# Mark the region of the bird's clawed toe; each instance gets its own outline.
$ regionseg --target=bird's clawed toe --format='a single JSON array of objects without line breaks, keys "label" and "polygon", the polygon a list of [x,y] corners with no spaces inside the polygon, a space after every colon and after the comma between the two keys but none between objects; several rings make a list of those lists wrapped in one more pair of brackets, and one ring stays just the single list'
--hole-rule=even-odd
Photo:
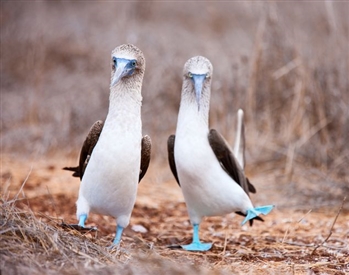
[{"label": "bird's clawed toe", "polygon": [[70,224],[62,223],[59,225],[63,228],[68,229],[72,229],[78,231],[82,233],[93,232],[97,231],[97,227],[85,227],[81,226],[78,224]]}]

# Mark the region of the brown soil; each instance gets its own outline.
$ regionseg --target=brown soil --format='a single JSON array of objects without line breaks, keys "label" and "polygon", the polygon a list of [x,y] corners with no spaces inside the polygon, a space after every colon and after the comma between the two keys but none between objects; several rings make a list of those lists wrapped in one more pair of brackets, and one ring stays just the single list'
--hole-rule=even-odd
[{"label": "brown soil", "polygon": [[[137,261],[140,267],[144,259],[151,258],[167,264],[174,274],[188,274],[191,267],[198,273],[223,274],[227,273],[242,274],[349,274],[349,215],[348,198],[343,204],[343,200],[348,191],[347,179],[329,180],[319,170],[311,169],[301,173],[296,168],[292,183],[286,184],[280,168],[276,173],[267,167],[258,167],[259,174],[250,173],[250,177],[257,188],[258,193],[252,197],[255,205],[275,203],[277,207],[265,218],[265,223],[255,222],[253,227],[239,225],[243,218],[232,214],[222,217],[209,217],[201,223],[200,236],[203,241],[214,243],[212,250],[207,252],[189,252],[174,248],[179,244],[190,243],[192,232],[181,191],[166,166],[153,162],[147,174],[139,186],[138,198],[133,212],[130,225],[124,232],[118,258],[125,267]],[[64,166],[75,165],[75,159],[55,156],[47,159],[26,160],[8,156],[2,156],[2,196],[9,195],[8,201],[18,193],[17,206],[33,213],[37,218],[55,226],[58,231],[67,230],[60,228],[59,223],[75,223],[75,207],[79,186],[79,180],[60,168]],[[113,239],[115,231],[115,222],[112,218],[91,214],[86,225],[98,226],[97,233],[78,234],[78,238],[107,247]],[[156,270],[148,266],[146,272],[142,269],[132,269],[133,274],[152,274],[151,270]],[[137,231],[137,225],[146,230],[145,234]],[[157,270],[165,270],[157,264]],[[51,271],[60,269],[50,266]],[[6,255],[6,250],[2,249],[1,254]],[[69,235],[77,233],[68,230]],[[105,250],[112,254],[116,252]]]}]

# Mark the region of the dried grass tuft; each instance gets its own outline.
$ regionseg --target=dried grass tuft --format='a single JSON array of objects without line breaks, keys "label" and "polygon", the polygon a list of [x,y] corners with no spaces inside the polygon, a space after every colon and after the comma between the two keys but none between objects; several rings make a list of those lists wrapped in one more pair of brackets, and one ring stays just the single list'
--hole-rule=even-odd
[{"label": "dried grass tuft", "polygon": [[[208,269],[193,266],[189,264],[176,264],[170,255],[160,255],[145,245],[147,241],[141,239],[135,240],[136,245],[143,249],[136,248],[134,243],[125,243],[122,248],[118,247],[112,249],[107,247],[108,241],[81,234],[73,230],[64,231],[59,225],[62,221],[39,213],[32,212],[29,208],[23,209],[23,204],[20,209],[16,205],[20,200],[5,201],[1,198],[0,227],[0,240],[1,244],[0,253],[1,260],[0,271],[7,275],[18,274],[97,274],[139,274],[208,274]],[[209,274],[225,274],[219,271],[214,271]]]},{"label": "dried grass tuft", "polygon": [[1,247],[0,252],[2,260],[2,270],[6,270],[6,274],[24,274],[26,270],[34,271],[38,274],[47,273],[48,269],[54,273],[60,270],[72,272],[76,274],[80,274],[79,269],[83,267],[88,269],[105,267],[108,264],[115,264],[119,261],[102,246],[92,242],[82,235],[73,231],[68,232],[61,230],[58,226],[58,221],[51,218],[48,223],[42,220],[47,220],[47,216],[36,215],[29,209],[24,210],[16,207],[16,200],[7,202],[1,199],[0,227]]}]

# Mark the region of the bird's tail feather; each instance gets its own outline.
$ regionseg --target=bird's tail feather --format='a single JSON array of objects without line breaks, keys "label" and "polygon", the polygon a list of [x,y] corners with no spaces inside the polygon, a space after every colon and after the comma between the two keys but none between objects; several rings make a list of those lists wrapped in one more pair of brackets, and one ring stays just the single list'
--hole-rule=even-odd
[{"label": "bird's tail feather", "polygon": [[237,113],[238,118],[237,125],[236,135],[235,139],[234,150],[233,148],[234,155],[238,161],[239,164],[244,171],[245,165],[245,138],[244,119],[244,113],[242,109],[239,109]]},{"label": "bird's tail feather", "polygon": [[246,223],[248,221],[260,215],[261,214],[266,215],[271,212],[271,211],[274,207],[274,205],[267,205],[265,206],[261,206],[257,207],[247,210],[247,214],[245,218],[242,223],[242,225]]},{"label": "bird's tail feather", "polygon": [[71,171],[76,171],[77,169],[77,167],[64,167],[61,169]]},{"label": "bird's tail feather", "polygon": [[80,177],[79,167],[64,167],[63,170],[71,171],[75,172],[71,175],[74,177]]}]

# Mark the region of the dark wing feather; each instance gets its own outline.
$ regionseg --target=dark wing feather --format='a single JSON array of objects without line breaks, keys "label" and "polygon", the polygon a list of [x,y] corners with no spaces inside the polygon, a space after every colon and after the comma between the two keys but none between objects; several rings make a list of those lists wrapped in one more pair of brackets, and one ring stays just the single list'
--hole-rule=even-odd
[{"label": "dark wing feather", "polygon": [[229,175],[232,179],[240,185],[247,194],[250,192],[254,193],[257,191],[254,187],[245,176],[244,172],[232,152],[229,146],[225,140],[215,129],[211,129],[208,136],[209,143],[217,158],[223,168]]},{"label": "dark wing feather", "polygon": [[175,139],[175,135],[171,135],[168,139],[167,145],[168,153],[168,159],[170,167],[171,170],[179,186],[180,186],[180,183],[178,177],[175,161],[174,152]]},{"label": "dark wing feather", "polygon": [[80,177],[79,168],[79,166],[75,166],[77,167],[63,167],[63,171],[64,170],[75,172],[71,175],[74,177]]},{"label": "dark wing feather", "polygon": [[[211,129],[208,137],[210,145],[222,167],[230,176],[233,180],[239,184],[248,195],[249,192],[256,193],[256,189],[245,176],[244,172],[231,150],[229,146],[223,137],[215,130]],[[253,226],[253,220],[265,221],[261,217],[257,216],[249,221],[250,226]],[[247,215],[237,210],[236,214],[245,216]]]},{"label": "dark wing feather", "polygon": [[85,170],[88,164],[89,159],[102,131],[103,127],[103,121],[99,120],[92,125],[92,126],[84,142],[80,153],[79,166],[75,167],[64,167],[63,169],[65,170],[74,171],[73,176],[76,177],[80,177],[81,180],[82,178]]},{"label": "dark wing feather", "polygon": [[248,184],[248,190],[252,193],[256,193],[256,189],[255,188],[246,176],[247,186]]},{"label": "dark wing feather", "polygon": [[149,166],[151,155],[151,140],[149,136],[147,135],[146,135],[142,138],[141,149],[141,164],[139,178],[139,183],[146,173]]}]

